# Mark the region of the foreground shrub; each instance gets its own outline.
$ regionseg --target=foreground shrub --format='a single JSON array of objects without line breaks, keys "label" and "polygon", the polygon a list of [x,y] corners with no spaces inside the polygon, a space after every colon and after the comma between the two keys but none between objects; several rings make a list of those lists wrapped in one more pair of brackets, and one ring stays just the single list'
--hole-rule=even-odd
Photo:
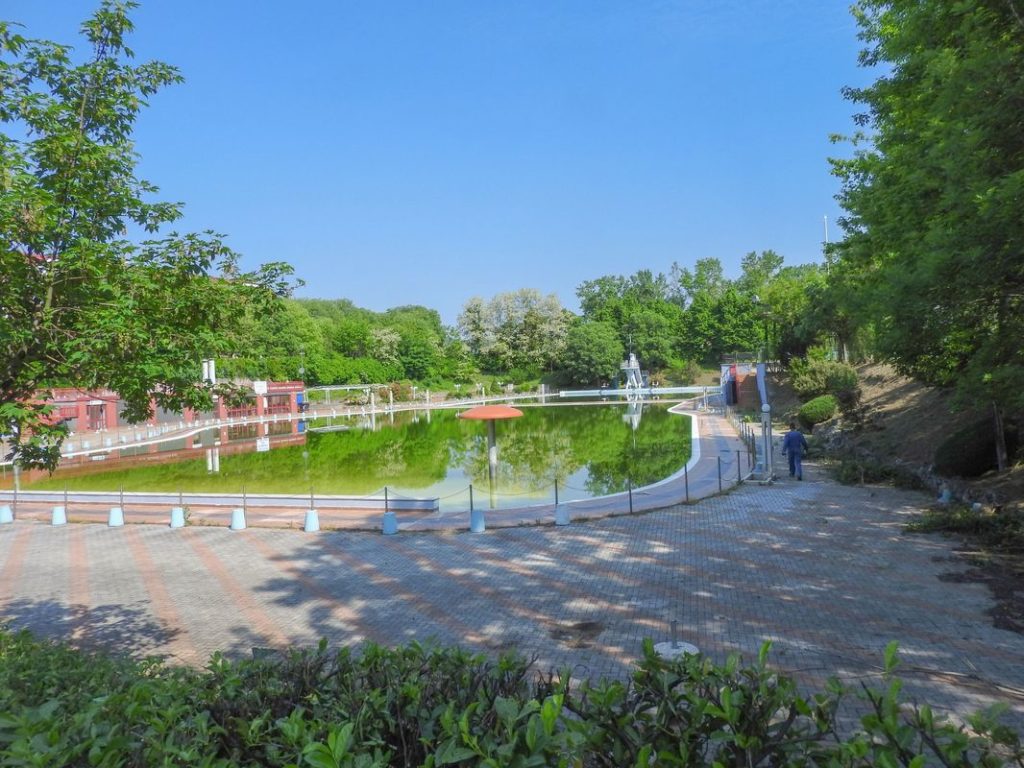
[{"label": "foreground shrub", "polygon": [[[935,468],[938,473],[949,476],[977,477],[990,470],[995,469],[997,465],[995,431],[992,418],[985,418],[959,430],[951,435],[935,450]],[[1016,452],[1018,441],[1017,426],[1007,421],[1004,433],[1008,455],[1012,456]]]},{"label": "foreground shrub", "polygon": [[833,395],[823,395],[809,401],[802,406],[798,413],[798,418],[805,428],[811,428],[815,425],[831,419],[835,414],[838,408],[838,401]]},{"label": "foreground shrub", "polygon": [[[802,696],[792,680],[767,666],[767,644],[753,664],[744,667],[736,657],[719,666],[700,656],[670,662],[655,655],[649,642],[631,680],[572,683],[569,675],[537,674],[530,662],[514,655],[492,660],[457,649],[428,648],[415,644],[391,650],[368,644],[357,657],[349,650],[296,652],[276,660],[232,661],[216,654],[205,672],[169,668],[156,661],[134,662],[76,652],[60,645],[0,631],[0,764],[15,766],[295,766],[369,768],[388,766],[746,766],[807,765],[836,766],[903,765],[1000,766],[1024,759],[1017,734],[997,724],[992,714],[971,718],[972,733],[901,699],[898,680],[877,691],[867,687],[860,691],[861,729],[840,734],[835,714],[851,690],[834,681],[814,696]],[[886,652],[886,674],[895,666],[895,647]]]}]

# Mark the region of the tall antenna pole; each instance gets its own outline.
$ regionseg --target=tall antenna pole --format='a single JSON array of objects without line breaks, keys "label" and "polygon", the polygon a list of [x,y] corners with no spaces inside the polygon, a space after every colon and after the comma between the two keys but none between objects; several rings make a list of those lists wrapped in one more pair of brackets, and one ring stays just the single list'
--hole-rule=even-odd
[{"label": "tall antenna pole", "polygon": [[828,224],[828,218],[826,214],[824,217],[824,243],[827,248],[829,243]]}]

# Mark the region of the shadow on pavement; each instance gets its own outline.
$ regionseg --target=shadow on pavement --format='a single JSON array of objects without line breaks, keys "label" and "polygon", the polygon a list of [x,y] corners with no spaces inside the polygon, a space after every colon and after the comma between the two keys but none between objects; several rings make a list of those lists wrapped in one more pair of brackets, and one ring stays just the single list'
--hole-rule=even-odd
[{"label": "shadow on pavement", "polygon": [[6,624],[13,630],[27,629],[37,636],[68,643],[72,646],[87,650],[122,654],[136,659],[156,654],[180,634],[178,629],[161,625],[152,619],[145,605],[137,607],[111,604],[90,608],[79,604],[69,605],[54,600],[40,600],[16,599],[7,603],[0,615],[0,623]]}]

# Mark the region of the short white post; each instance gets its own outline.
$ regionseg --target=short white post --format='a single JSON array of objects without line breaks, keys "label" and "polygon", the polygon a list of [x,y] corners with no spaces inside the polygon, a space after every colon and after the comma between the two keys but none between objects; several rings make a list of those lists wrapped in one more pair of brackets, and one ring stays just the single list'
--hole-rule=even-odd
[{"label": "short white post", "polygon": [[678,641],[678,622],[675,620],[671,620],[671,640],[655,644],[654,649],[657,654],[666,660],[673,661],[689,655],[699,655],[700,651],[694,644]]},{"label": "short white post", "polygon": [[171,508],[170,517],[170,528],[174,529],[177,528],[181,528],[185,526],[184,510],[182,506],[175,506]]},{"label": "short white post", "polygon": [[382,535],[394,535],[398,533],[398,527],[397,518],[394,512],[389,508],[388,493],[387,485],[384,489],[384,511],[382,525]]},{"label": "short white post", "polygon": [[115,506],[110,509],[108,517],[108,527],[121,527],[125,524],[123,508],[119,506]]},{"label": "short white post", "polygon": [[62,505],[52,507],[51,521],[51,525],[58,526],[67,524],[66,507]]},{"label": "short white post", "polygon": [[320,526],[318,512],[316,509],[308,509],[305,514],[304,526],[303,530],[306,532],[316,532],[320,530]]},{"label": "short white post", "polygon": [[483,509],[472,509],[470,512],[470,533],[481,533],[485,532],[486,528],[484,513]]},{"label": "short white post", "polygon": [[232,513],[230,527],[231,530],[242,530],[246,529],[246,521],[244,508],[233,508]]},{"label": "short white post", "polygon": [[555,505],[555,526],[565,526],[570,524],[569,508],[559,502],[558,483],[556,478],[554,485]]},{"label": "short white post", "polygon": [[0,508],[0,524],[13,523],[14,518],[13,517],[12,509],[10,505],[2,505]]}]

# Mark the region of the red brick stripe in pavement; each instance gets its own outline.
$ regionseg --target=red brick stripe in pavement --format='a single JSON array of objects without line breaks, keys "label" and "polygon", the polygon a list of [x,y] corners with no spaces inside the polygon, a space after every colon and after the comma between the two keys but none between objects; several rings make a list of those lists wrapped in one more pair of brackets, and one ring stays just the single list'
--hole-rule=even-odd
[{"label": "red brick stripe in pavement", "polygon": [[12,540],[9,547],[7,556],[0,571],[0,605],[4,604],[13,598],[17,590],[19,579],[32,534],[33,528],[27,525],[15,525],[11,535]]},{"label": "red brick stripe in pavement", "polygon": [[214,577],[222,589],[232,598],[239,610],[248,621],[249,625],[256,634],[262,636],[261,642],[266,642],[279,648],[285,648],[291,645],[290,639],[283,634],[269,615],[253,598],[249,591],[243,588],[231,574],[219,558],[202,539],[204,532],[195,528],[184,528],[182,537],[189,543],[205,569]]},{"label": "red brick stripe in pavement", "polygon": [[154,561],[141,537],[141,531],[136,526],[128,526],[125,531],[125,538],[145,590],[149,597],[150,608],[157,621],[167,629],[172,631],[171,648],[170,654],[185,664],[198,664],[203,660],[193,646],[188,637],[184,622],[164,584],[163,575]]},{"label": "red brick stripe in pavement", "polygon": [[[554,626],[558,623],[546,613],[531,609],[502,591],[485,585],[479,579],[452,574],[441,565],[437,559],[395,540],[392,544],[425,571],[454,579],[463,587],[469,591],[474,592],[492,602],[500,605],[510,614],[526,620],[541,628]],[[629,664],[635,659],[635,655],[607,645],[594,648],[599,653],[620,664]],[[592,600],[593,596],[587,593],[585,599]],[[483,558],[493,562],[499,561]]]},{"label": "red brick stripe in pavement", "polygon": [[[550,592],[554,592],[590,603],[596,610],[617,614],[626,619],[634,613],[632,608],[602,600],[592,591],[578,587],[563,579],[556,579],[548,576],[537,570],[522,565],[512,559],[493,557],[471,546],[465,537],[456,537],[453,543],[465,552],[475,555],[487,562],[492,569],[500,568],[505,571],[527,579],[531,579],[543,585]],[[651,629],[662,629],[665,621],[649,617],[640,619],[635,622]],[[614,576],[614,571],[597,570],[602,576],[606,574]]]},{"label": "red brick stripe in pavement", "polygon": [[345,641],[352,644],[370,640],[384,645],[390,633],[380,628],[372,628],[362,620],[357,612],[349,608],[336,597],[314,580],[306,576],[300,568],[289,561],[284,561],[282,554],[257,536],[247,536],[244,541],[257,550],[264,559],[276,567],[289,578],[299,582],[308,592],[329,606],[332,616],[354,635]]},{"label": "red brick stripe in pavement", "polygon": [[71,606],[79,606],[82,612],[75,624],[71,636],[74,641],[82,638],[87,622],[87,615],[91,608],[91,596],[89,586],[89,571],[88,552],[85,540],[86,529],[82,526],[74,525],[69,527],[69,541],[68,545],[69,565],[69,592],[68,599]]},{"label": "red brick stripe in pavement", "polygon": [[[664,617],[651,615],[632,617],[640,611],[634,607],[619,604],[600,599],[594,592],[576,586],[571,582],[564,579],[556,579],[507,558],[490,557],[470,546],[469,540],[463,537],[459,537],[451,541],[469,554],[473,554],[487,561],[492,570],[499,568],[516,575],[539,582],[550,592],[557,593],[590,603],[595,610],[608,614],[616,614],[624,620],[632,620],[633,624],[646,628],[652,637],[662,633],[665,626]],[[616,649],[605,646],[619,663],[628,664],[635,660],[638,652],[620,648]],[[612,570],[596,566],[591,570],[602,578],[617,579],[618,575]],[[547,549],[546,553],[563,560],[562,554]]]},{"label": "red brick stripe in pavement", "polygon": [[[915,638],[936,645],[948,645],[967,656],[982,655],[1006,661],[1016,661],[1017,657],[989,644],[958,639],[920,625],[908,627],[904,622],[874,618],[873,625],[880,631],[888,631],[892,637],[900,637],[907,641],[911,632]],[[791,571],[783,565],[764,559],[755,559],[743,554],[743,547],[749,545],[750,533],[737,534],[726,525],[715,531],[715,544],[736,546],[721,546],[714,551],[716,557],[733,564],[735,570],[757,571],[774,574],[781,578],[772,584],[782,583],[791,578]],[[857,583],[856,588],[859,595],[869,601],[873,600],[880,604],[896,600],[901,604],[933,612],[939,610],[935,603],[914,598],[910,586],[896,595],[872,587],[868,581]],[[787,635],[801,635],[804,640],[828,646],[848,648],[850,653],[866,653],[864,648],[843,645],[842,641],[825,632],[787,627]],[[849,622],[859,622],[863,620],[861,612],[846,609],[841,602],[833,600],[826,607],[829,615],[838,620]],[[814,562],[819,556],[812,551],[787,550],[786,558]],[[671,559],[676,556],[670,552],[669,556],[653,555],[653,563],[678,571],[681,565]],[[816,543],[814,537],[791,529],[786,536],[806,542],[809,548]],[[759,594],[750,588],[733,585],[730,591],[753,598]],[[943,615],[970,618],[967,614],[955,612],[946,604],[941,607]],[[934,580],[928,577],[917,579],[908,575],[907,580],[923,586]],[[609,571],[598,574],[605,578],[613,578],[614,574]],[[659,590],[658,585],[649,585],[649,589]],[[730,607],[730,616],[736,617]],[[875,651],[869,650],[872,659]],[[671,542],[664,543],[671,548]]]},{"label": "red brick stripe in pavement", "polygon": [[[880,650],[848,643],[828,630],[787,625],[785,632],[786,640],[796,639],[863,662],[877,662],[880,657]],[[677,590],[662,584],[642,581],[623,576],[592,561],[559,551],[558,558],[607,581],[638,587],[642,585],[648,591],[670,599],[678,597]],[[879,630],[889,630],[896,636],[902,637],[905,645],[908,641],[907,632],[912,632],[915,639],[932,644],[948,643],[955,646],[964,645],[951,638],[920,627],[909,627],[891,622],[880,622],[876,619],[874,623]],[[716,555],[734,566],[724,566],[724,570],[751,571],[767,571],[784,577],[788,574],[785,569],[774,563],[753,560],[741,555],[730,554],[727,547]],[[733,600],[729,607],[729,619],[742,621],[752,626],[765,624],[765,616],[739,607],[744,603]],[[830,616],[846,622],[863,620],[861,616],[846,610],[834,601],[826,607]],[[1005,660],[1014,659],[1001,649],[967,643],[972,646],[971,652]],[[754,589],[731,584],[730,591],[733,596],[741,594],[747,598],[746,604],[753,605],[761,595]],[[706,637],[683,637],[706,651],[711,650],[713,641]],[[680,564],[655,557],[655,562],[676,572],[680,571]],[[778,640],[778,630],[766,631],[766,635]],[[922,607],[934,609],[934,604],[922,603]],[[731,651],[736,649],[723,647],[715,650]],[[756,649],[743,649],[747,654],[752,654]],[[723,530],[723,539],[728,537]],[[732,537],[739,543],[739,537]]]},{"label": "red brick stripe in pavement", "polygon": [[[453,635],[479,647],[494,646],[494,641],[478,632],[476,628],[470,626],[455,618],[451,611],[452,606],[439,607],[422,595],[405,588],[402,580],[385,574],[377,566],[357,559],[343,550],[330,538],[324,538],[325,546],[330,549],[331,554],[351,570],[367,577],[377,586],[386,587],[390,595],[404,602],[422,615],[447,628]],[[394,536],[389,543],[394,543]]]},{"label": "red brick stripe in pavement", "polygon": [[[317,507],[320,514],[321,527],[325,530],[337,528],[360,530],[379,530],[381,523],[381,510],[361,508],[328,507],[323,500],[317,500]],[[246,519],[248,527],[301,529],[306,509],[299,507],[279,507],[247,506]],[[126,501],[124,508],[125,522],[129,524],[148,524],[167,525],[170,517],[170,505],[138,503]],[[191,526],[227,527],[235,504],[218,505],[192,505],[189,509]],[[69,504],[68,519],[70,523],[86,523],[105,524],[108,520],[110,505],[77,500],[72,493],[72,500]],[[19,501],[18,516],[20,520],[50,523],[52,503]],[[400,525],[417,520],[420,513],[413,511],[398,511]]]},{"label": "red brick stripe in pavement", "polygon": [[529,608],[500,590],[487,586],[476,577],[454,574],[449,571],[435,559],[400,541],[391,541],[392,546],[425,571],[432,574],[441,575],[456,582],[462,587],[504,607],[511,614],[541,625],[550,621],[551,617],[544,613]]}]

